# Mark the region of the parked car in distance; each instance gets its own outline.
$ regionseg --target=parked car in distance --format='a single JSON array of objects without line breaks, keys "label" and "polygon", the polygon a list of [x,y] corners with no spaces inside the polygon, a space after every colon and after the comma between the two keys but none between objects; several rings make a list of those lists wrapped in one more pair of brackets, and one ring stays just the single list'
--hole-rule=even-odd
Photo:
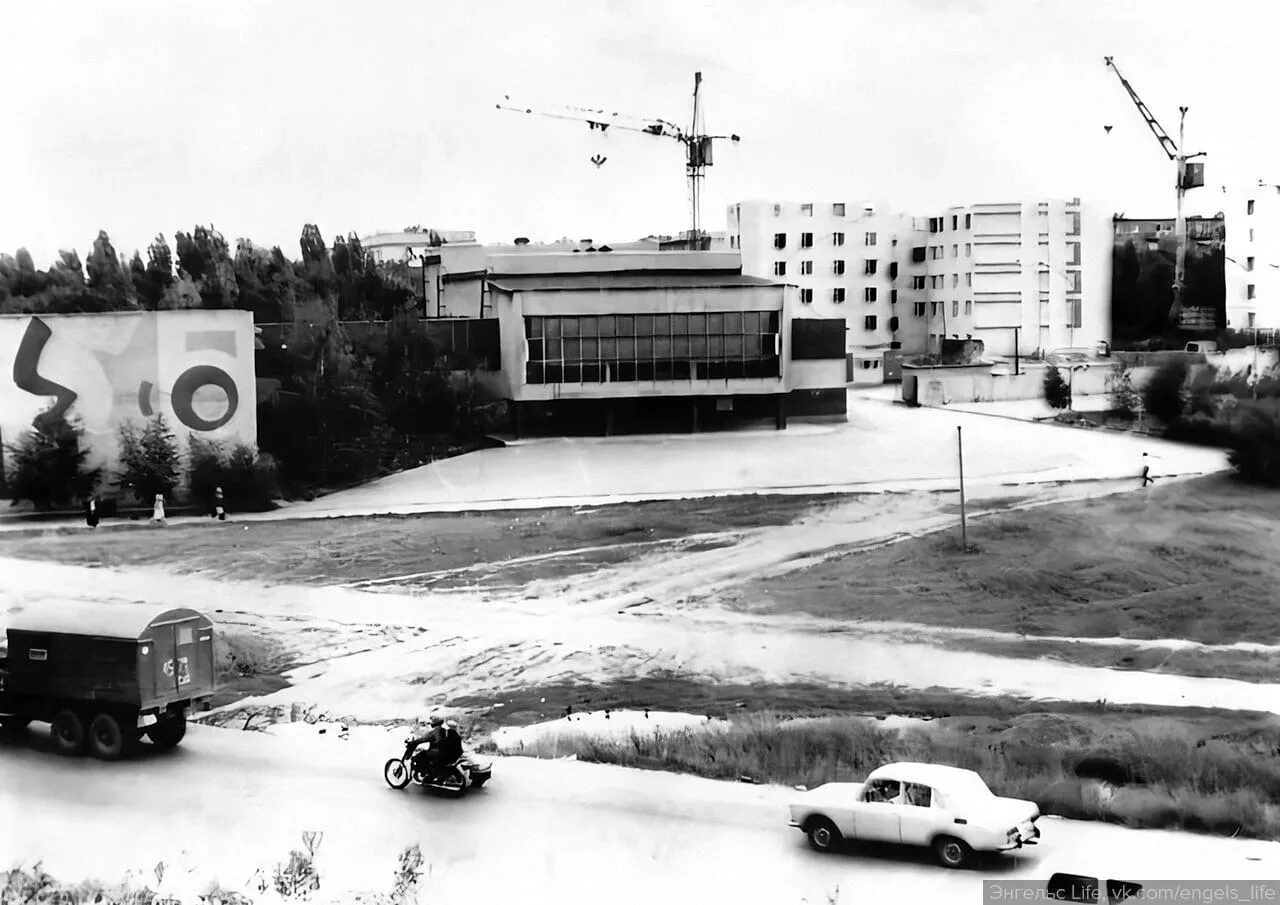
[{"label": "parked car in distance", "polygon": [[790,825],[803,831],[814,849],[826,852],[839,848],[844,839],[931,847],[942,865],[955,869],[967,865],[975,852],[1005,852],[1038,842],[1040,809],[1034,802],[997,797],[976,772],[956,767],[922,763],[896,763],[876,768],[863,783],[827,783],[802,793],[790,807]]}]

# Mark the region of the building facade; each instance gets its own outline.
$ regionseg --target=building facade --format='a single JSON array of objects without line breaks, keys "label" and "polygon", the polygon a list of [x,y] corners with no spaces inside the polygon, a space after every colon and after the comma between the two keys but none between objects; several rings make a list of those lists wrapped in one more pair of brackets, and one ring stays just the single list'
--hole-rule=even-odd
[{"label": "building facade", "polygon": [[856,359],[895,350],[908,354],[938,353],[942,338],[980,339],[992,355],[1030,354],[1109,340],[1110,229],[1104,217],[1075,200],[1049,199],[952,207],[938,216],[914,217],[890,212],[879,204],[748,202],[729,207],[730,246],[742,250],[744,273],[794,282],[801,291],[799,310],[846,319],[847,353]]},{"label": "building facade", "polygon": [[377,262],[402,262],[409,266],[411,284],[418,295],[425,317],[482,317],[483,291],[487,252],[477,241],[474,231],[441,231],[417,226],[402,231],[378,233],[360,238],[362,246]]},{"label": "building facade", "polygon": [[1280,330],[1280,185],[1259,183],[1255,185],[1228,189],[1227,216],[1231,228],[1227,232],[1225,250],[1226,315],[1229,328],[1237,330]]},{"label": "building facade", "polygon": [[509,401],[515,434],[531,433],[701,430],[764,417],[784,428],[789,416],[845,417],[846,405],[842,322],[815,323],[792,339],[793,288],[777,281],[743,275],[737,253],[671,251],[493,255],[486,293],[499,324],[502,365],[499,392]]}]

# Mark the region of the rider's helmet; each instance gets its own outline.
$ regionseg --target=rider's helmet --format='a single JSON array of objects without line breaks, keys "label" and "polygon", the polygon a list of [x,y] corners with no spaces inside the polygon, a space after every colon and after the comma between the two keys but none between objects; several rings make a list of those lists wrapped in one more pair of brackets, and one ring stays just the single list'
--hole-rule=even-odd
[{"label": "rider's helmet", "polygon": [[455,732],[459,730],[459,722],[455,719],[448,719],[445,724],[446,728],[455,731]]},{"label": "rider's helmet", "polygon": [[430,725],[433,727],[438,727],[443,725],[444,721],[443,717],[439,715],[432,715],[429,720]]}]

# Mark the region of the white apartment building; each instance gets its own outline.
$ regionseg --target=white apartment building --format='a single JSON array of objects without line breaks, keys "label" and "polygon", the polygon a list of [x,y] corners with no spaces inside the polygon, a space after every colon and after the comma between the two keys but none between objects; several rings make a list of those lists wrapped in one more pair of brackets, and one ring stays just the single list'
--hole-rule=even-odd
[{"label": "white apartment building", "polygon": [[483,280],[486,270],[487,250],[477,242],[474,231],[443,231],[418,227],[394,232],[382,232],[360,238],[363,248],[375,261],[402,262],[409,264],[412,283],[423,300],[423,314],[436,317],[477,317],[483,314]]},{"label": "white apartment building", "polygon": [[846,323],[846,353],[854,356],[855,369],[865,364],[879,366],[885,349],[911,349],[905,339],[908,316],[925,296],[918,287],[926,270],[923,260],[913,260],[912,248],[917,236],[911,216],[892,212],[884,204],[868,202],[782,202],[754,200],[728,206],[728,247],[741,253],[744,274],[769,278],[796,286],[799,294],[794,318],[843,318]]},{"label": "white apartment building", "polygon": [[940,216],[921,218],[889,213],[880,205],[753,201],[729,207],[730,244],[742,252],[744,273],[787,280],[801,288],[800,310],[821,317],[845,317],[848,352],[895,348],[907,353],[937,352],[944,337],[981,339],[992,355],[1024,355],[1109,341],[1111,218],[1072,200],[1050,199],[953,207]]},{"label": "white apartment building", "polygon": [[1260,183],[1255,185],[1228,189],[1227,223],[1225,249],[1226,314],[1229,328],[1236,330],[1265,329],[1280,329],[1280,186]]}]

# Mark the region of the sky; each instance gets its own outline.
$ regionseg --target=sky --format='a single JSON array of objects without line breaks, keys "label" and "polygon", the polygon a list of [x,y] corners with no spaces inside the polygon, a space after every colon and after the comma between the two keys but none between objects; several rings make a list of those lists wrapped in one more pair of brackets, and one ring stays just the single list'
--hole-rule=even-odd
[{"label": "sky", "polygon": [[875,202],[924,216],[952,205],[1042,196],[1076,198],[1131,216],[1172,217],[1174,169],[1103,57],[1109,54],[1176,142],[1180,104],[1187,106],[1186,149],[1206,152],[1206,187],[1188,193],[1188,214],[1226,210],[1222,185],[1280,183],[1280,121],[1273,100],[1280,73],[1274,0],[634,0],[347,0],[222,0],[6,0],[0,13],[0,169],[7,179],[0,201],[0,253],[27,247],[42,268],[64,247],[85,253],[101,228],[126,255],[162,234],[212,224],[231,242],[243,236],[296,257],[302,225],[316,222],[326,238],[421,226],[476,231],[481,242],[575,238],[616,241],[688,229],[690,209],[682,145],[665,138],[498,110],[497,102],[601,108],[688,124],[695,70],[703,73],[702,101],[709,133],[741,135],[739,144],[719,143],[703,190],[703,228],[724,230],[726,205],[745,199]]}]

